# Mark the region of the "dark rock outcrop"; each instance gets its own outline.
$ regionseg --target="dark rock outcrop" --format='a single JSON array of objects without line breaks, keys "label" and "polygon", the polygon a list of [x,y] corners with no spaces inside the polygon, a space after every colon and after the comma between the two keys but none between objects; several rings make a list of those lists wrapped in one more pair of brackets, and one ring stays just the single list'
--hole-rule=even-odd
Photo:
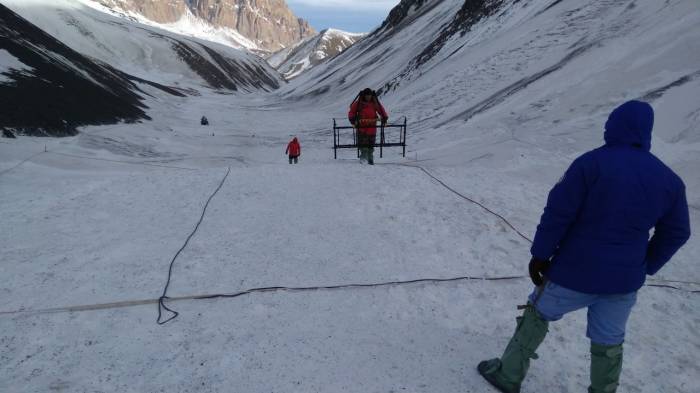
[{"label": "dark rock outcrop", "polygon": [[[471,30],[471,28],[483,19],[494,15],[505,7],[505,0],[464,0],[464,2],[451,21],[441,30],[440,34],[415,57],[411,61],[402,72],[378,90],[379,94],[383,94],[394,89],[413,72],[429,61],[441,51],[449,40],[456,35],[463,36]],[[426,0],[403,0],[401,4],[395,8],[392,12],[403,5],[406,10],[412,7],[420,8]],[[399,12],[397,10],[398,20],[401,15],[405,18],[403,11]]]},{"label": "dark rock outcrop", "polygon": [[442,49],[446,42],[452,37],[457,34],[463,36],[477,23],[485,18],[493,15],[502,8],[505,0],[465,0],[463,5],[457,13],[452,21],[430,45],[419,55],[415,59],[416,67],[426,62]]},{"label": "dark rock outcrop", "polygon": [[399,4],[392,9],[387,17],[380,27],[380,30],[386,30],[395,28],[405,21],[411,12],[417,12],[428,0],[402,0]]}]

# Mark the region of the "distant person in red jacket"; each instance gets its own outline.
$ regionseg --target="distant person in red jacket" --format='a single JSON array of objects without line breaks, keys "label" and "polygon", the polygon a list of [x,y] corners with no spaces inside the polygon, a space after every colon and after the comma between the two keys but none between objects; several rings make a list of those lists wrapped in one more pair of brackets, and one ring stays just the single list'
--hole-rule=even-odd
[{"label": "distant person in red jacket", "polygon": [[360,92],[357,98],[353,101],[348,114],[348,119],[357,129],[357,142],[360,149],[360,161],[369,163],[370,165],[374,165],[373,155],[376,138],[376,129],[377,121],[381,121],[383,127],[388,120],[388,115],[378,99],[376,92],[368,87]]},{"label": "distant person in red jacket", "polygon": [[301,154],[301,146],[296,136],[288,144],[285,154],[288,154],[289,160],[289,164],[298,164],[298,159]]}]

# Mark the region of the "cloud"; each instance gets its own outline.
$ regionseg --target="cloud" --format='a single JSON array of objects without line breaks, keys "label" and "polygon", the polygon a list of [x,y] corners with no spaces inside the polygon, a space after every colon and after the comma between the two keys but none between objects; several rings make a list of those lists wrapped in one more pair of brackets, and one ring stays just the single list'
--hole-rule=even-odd
[{"label": "cloud", "polygon": [[287,0],[287,3],[291,5],[302,5],[321,8],[332,9],[338,9],[338,13],[345,10],[352,11],[358,10],[379,11],[388,11],[400,2],[400,0]]}]

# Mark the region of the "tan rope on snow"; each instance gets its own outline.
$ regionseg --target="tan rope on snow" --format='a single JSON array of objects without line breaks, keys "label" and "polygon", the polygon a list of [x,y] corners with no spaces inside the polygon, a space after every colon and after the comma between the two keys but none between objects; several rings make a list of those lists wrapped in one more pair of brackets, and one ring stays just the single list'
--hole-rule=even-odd
[{"label": "tan rope on snow", "polygon": [[[248,289],[239,292],[218,294],[205,294],[174,297],[167,297],[170,303],[195,300],[203,300],[224,298],[229,299],[257,293],[274,292],[304,292],[328,290],[361,289],[394,286],[408,285],[420,283],[432,283],[437,284],[446,282],[467,281],[506,281],[528,279],[528,276],[516,276],[482,277],[466,276],[453,278],[435,279],[420,279],[404,281],[394,281],[378,283],[356,284],[348,284],[328,286],[293,287],[268,287]],[[29,310],[23,309],[11,311],[0,311],[0,316],[21,315],[33,315],[57,313],[72,313],[134,307],[159,303],[159,299],[147,299],[73,306]],[[688,290],[665,284],[646,284],[645,286],[671,289],[694,294],[700,293],[700,290]],[[673,280],[649,280],[655,282],[675,283]],[[700,283],[687,282],[687,284],[700,285]]]}]

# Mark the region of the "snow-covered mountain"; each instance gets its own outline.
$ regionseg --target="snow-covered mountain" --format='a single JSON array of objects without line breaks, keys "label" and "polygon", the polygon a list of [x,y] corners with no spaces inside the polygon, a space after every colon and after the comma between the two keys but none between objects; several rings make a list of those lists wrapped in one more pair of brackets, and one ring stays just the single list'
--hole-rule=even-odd
[{"label": "snow-covered mountain", "polygon": [[232,0],[226,1],[212,0],[88,0],[105,11],[174,32],[221,43],[238,48],[244,48],[252,51],[263,52],[275,51],[295,44],[304,39],[316,35],[314,29],[303,19],[296,17],[283,0]]},{"label": "snow-covered mountain", "polygon": [[341,53],[368,34],[362,33],[351,33],[333,29],[327,29],[322,31],[316,36],[305,40],[292,47],[283,49],[275,53],[271,56],[267,58],[268,63],[277,69],[288,80],[296,77],[314,67],[333,58]]},{"label": "snow-covered mountain", "polygon": [[[444,163],[465,164],[487,168],[520,168],[525,157],[535,165],[550,159],[544,156],[553,154],[564,162],[572,155],[600,145],[603,141],[601,129],[612,107],[628,99],[641,99],[650,102],[658,110],[653,144],[657,152],[674,151],[667,159],[679,164],[679,171],[700,189],[700,179],[685,167],[699,157],[697,148],[700,101],[687,98],[700,92],[700,12],[696,1],[680,0],[661,2],[652,0],[620,1],[607,0],[576,2],[549,0],[403,0],[390,14],[381,27],[335,58],[299,76],[276,92],[281,102],[296,101],[315,106],[329,117],[344,117],[348,106],[361,88],[370,87],[378,90],[391,118],[407,115],[412,143],[425,159],[438,159]],[[539,168],[553,177],[561,174],[557,165]],[[541,146],[541,151],[526,146]]]},{"label": "snow-covered mountain", "polygon": [[[115,99],[138,101],[139,92],[134,83],[146,90],[158,86],[160,90],[178,95],[195,94],[202,88],[216,89],[222,92],[270,90],[278,88],[282,82],[280,75],[258,56],[222,45],[182,36],[103,13],[75,0],[3,0],[3,4],[29,21],[3,25],[9,35],[0,47],[7,53],[6,58],[26,59],[30,50],[36,58],[49,64],[39,67],[34,62],[25,65],[34,69],[29,79],[29,71],[5,73],[3,89],[12,89],[13,93],[28,96],[36,95],[66,104],[51,112],[52,106],[24,106],[40,116],[23,116],[3,125],[27,129],[37,118],[64,121],[74,124],[94,124],[97,117],[103,120],[96,122],[116,121],[114,116],[99,116],[100,111],[87,111],[83,102],[79,99],[87,90],[67,81],[74,72],[78,78],[93,74],[119,79],[120,89],[99,82],[100,78],[94,76],[87,79],[98,81],[97,85]],[[86,74],[84,67],[59,67],[60,73],[47,69],[63,63],[66,55],[53,49],[35,49],[44,46],[48,39],[40,34],[25,34],[30,28],[30,21],[55,39],[52,47],[68,47],[79,54],[72,55],[90,63],[91,70]],[[64,86],[53,95],[43,95],[42,80],[53,86]],[[92,115],[71,117],[71,110]],[[69,96],[79,100],[75,102],[61,98]],[[48,132],[63,132],[63,127]],[[144,117],[143,111],[139,110],[139,116]],[[113,104],[114,109],[122,106]]]},{"label": "snow-covered mountain", "polygon": [[[140,90],[129,76],[104,63],[94,61],[76,52],[42,31],[0,3],[0,109],[0,128],[7,128],[31,135],[74,135],[76,126],[88,124],[114,123],[120,121],[132,122],[147,117]],[[161,87],[175,94],[180,93]]]},{"label": "snow-covered mountain", "polygon": [[276,89],[281,81],[277,72],[257,56],[245,51],[199,39],[183,36],[136,22],[112,16],[89,7],[92,0],[3,0],[4,4],[37,26],[78,52],[111,65],[131,75],[160,83],[188,88],[208,87],[217,89],[250,91]]},{"label": "snow-covered mountain", "polygon": [[[597,125],[606,116],[609,102],[618,102],[624,98],[642,98],[663,103],[677,90],[695,82],[699,75],[700,51],[695,50],[700,33],[697,28],[698,13],[694,2],[686,0],[656,2],[651,0],[628,2],[611,0],[576,2],[537,0],[524,1],[504,0],[467,1],[463,0],[403,0],[392,12],[380,28],[335,58],[301,75],[279,92],[284,99],[309,98],[336,114],[335,97],[341,96],[350,102],[359,89],[368,86],[379,90],[394,113],[410,115],[412,130],[431,134],[448,132],[461,139],[482,131],[503,129],[523,121],[523,116],[546,123],[553,139],[568,133],[564,120],[585,121],[592,126],[590,133],[575,135],[575,141],[566,136],[563,146],[576,145],[578,150],[583,137],[588,145],[601,141]],[[694,103],[681,102],[682,112],[689,117],[698,109]]]}]

